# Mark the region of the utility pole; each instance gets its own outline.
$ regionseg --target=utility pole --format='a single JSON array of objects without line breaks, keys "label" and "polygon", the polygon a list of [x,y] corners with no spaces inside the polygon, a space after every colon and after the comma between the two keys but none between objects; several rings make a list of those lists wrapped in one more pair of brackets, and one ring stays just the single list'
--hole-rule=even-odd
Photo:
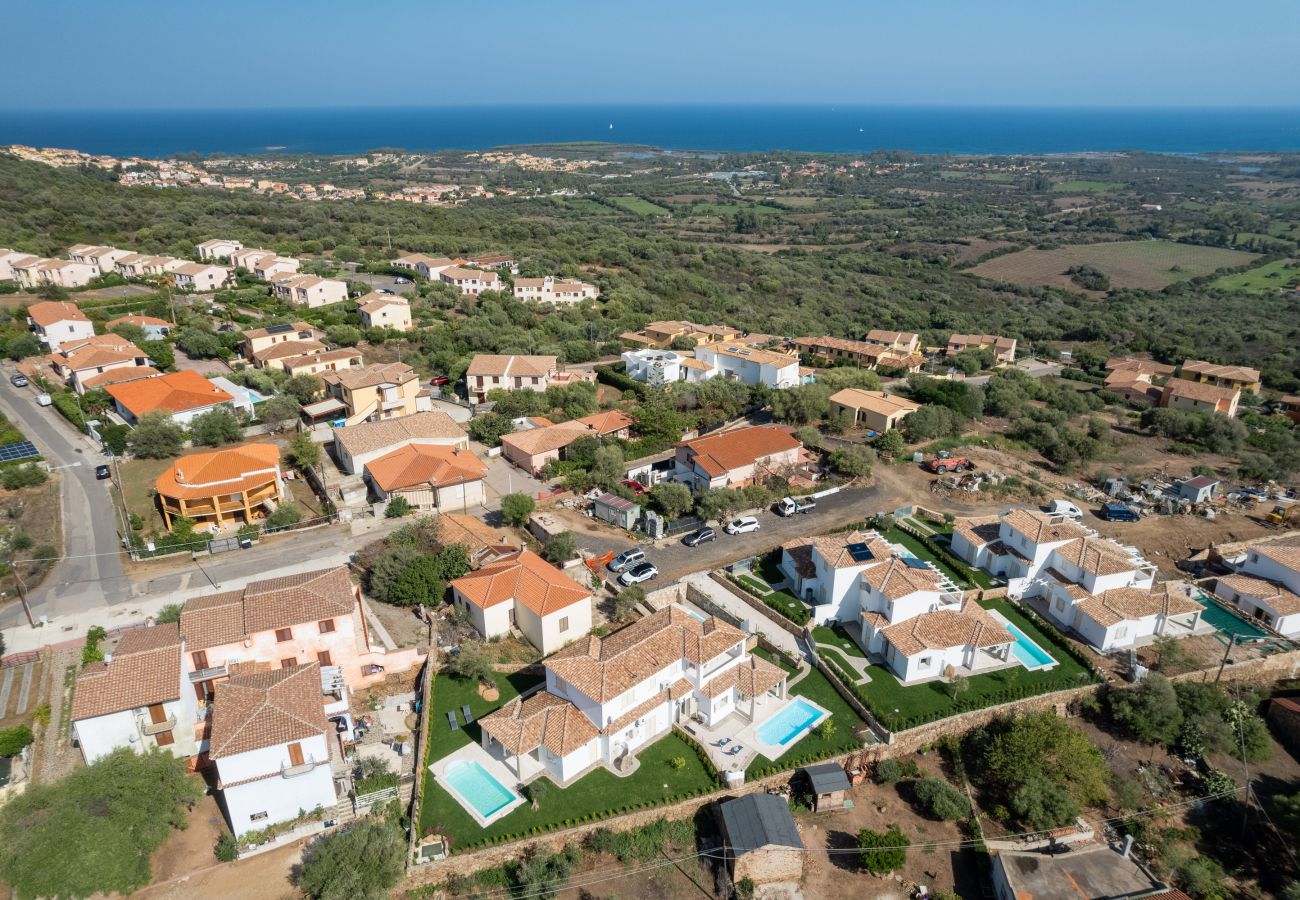
[{"label": "utility pole", "polygon": [[1225,652],[1222,659],[1214,680],[1214,684],[1219,682],[1223,671],[1232,649],[1235,645],[1237,634],[1232,634],[1225,648]]},{"label": "utility pole", "polygon": [[26,592],[25,584],[17,565],[11,558],[11,567],[14,573],[18,588],[18,591],[23,608],[30,627],[36,627],[30,607]]}]

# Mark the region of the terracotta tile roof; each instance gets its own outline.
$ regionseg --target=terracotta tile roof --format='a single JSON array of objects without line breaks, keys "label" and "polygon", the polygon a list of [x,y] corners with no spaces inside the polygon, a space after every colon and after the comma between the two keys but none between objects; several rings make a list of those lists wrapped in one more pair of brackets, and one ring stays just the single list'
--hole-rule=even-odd
[{"label": "terracotta tile roof", "polygon": [[483,730],[504,746],[507,751],[515,755],[528,753],[540,746],[559,756],[568,755],[589,742],[599,734],[598,729],[573,703],[546,691],[540,691],[525,698],[516,698],[497,710],[480,718],[479,723]]},{"label": "terracotta tile roof", "polygon": [[254,352],[253,359],[259,362],[265,362],[270,360],[321,353],[326,350],[326,345],[320,341],[312,340],[292,340],[278,343]]},{"label": "terracotta tile roof", "polygon": [[700,692],[711,698],[719,696],[733,686],[747,697],[758,697],[780,684],[787,676],[786,672],[778,666],[758,656],[751,654],[739,664],[707,682]]},{"label": "terracotta tile roof", "polygon": [[218,759],[327,734],[327,726],[319,665],[314,662],[306,665],[237,676],[215,684],[210,749],[211,758]]},{"label": "terracotta tile roof", "polygon": [[1081,600],[1090,596],[1085,588],[1078,584],[1071,581],[1056,569],[1049,566],[1042,569],[1042,573],[1056,582],[1065,593],[1074,600]]},{"label": "terracotta tile roof", "polygon": [[476,280],[489,284],[495,284],[500,280],[497,273],[457,267],[444,268],[439,275],[441,280],[453,280],[457,281]]},{"label": "terracotta tile roof", "polygon": [[553,356],[502,355],[477,354],[472,359],[466,374],[470,376],[502,376],[543,377],[556,371],[558,358]]},{"label": "terracotta tile roof", "polygon": [[105,340],[98,338],[88,342],[75,345],[65,345],[57,352],[49,355],[50,360],[58,366],[74,371],[79,371],[124,363],[133,363],[146,358],[146,354],[132,343],[114,335],[115,340]]},{"label": "terracotta tile roof", "polygon": [[1184,584],[1176,582],[1167,582],[1150,590],[1126,587],[1109,590],[1081,601],[1077,605],[1080,611],[1104,627],[1109,627],[1123,621],[1130,621],[1158,615],[1177,615],[1201,611],[1205,608],[1190,597]]},{"label": "terracotta tile roof", "polygon": [[[271,327],[277,328],[281,326],[271,326],[267,327],[250,329],[243,332],[243,336],[245,340],[251,340],[271,336]],[[302,333],[320,334],[320,332],[307,322],[299,321],[290,323],[293,332]]]},{"label": "terracotta tile roof", "polygon": [[1172,375],[1175,370],[1174,366],[1161,363],[1154,360],[1129,357],[1112,357],[1105,362],[1105,369],[1111,372],[1127,371],[1135,373],[1144,373],[1157,376],[1165,376]]},{"label": "terracotta tile roof", "polygon": [[1300,572],[1300,535],[1293,535],[1265,542],[1251,543],[1248,549],[1293,571]]},{"label": "terracotta tile roof", "polygon": [[1164,386],[1162,399],[1175,398],[1185,398],[1204,403],[1230,405],[1232,401],[1238,398],[1240,393],[1238,389],[1220,387],[1212,384],[1197,382],[1181,378],[1171,378]]},{"label": "terracotta tile roof", "polygon": [[106,324],[106,327],[111,328],[122,324],[131,325],[143,328],[147,326],[171,328],[171,323],[163,319],[144,315],[132,314],[109,320]]},{"label": "terracotta tile roof", "polygon": [[884,344],[891,344],[902,343],[913,345],[919,342],[919,334],[897,331],[873,329],[868,332],[866,339],[867,343]]},{"label": "terracotta tile roof", "polygon": [[696,464],[711,477],[717,477],[735,469],[754,464],[759,460],[780,453],[802,448],[802,444],[793,434],[790,429],[778,426],[752,426],[679,443],[678,447],[687,447],[693,455]]},{"label": "terracotta tile roof", "polygon": [[373,292],[357,299],[358,310],[369,315],[379,311],[388,306],[399,306],[409,308],[409,301],[402,297],[379,294]]},{"label": "terracotta tile roof", "polygon": [[728,341],[706,345],[702,348],[706,353],[710,352],[731,357],[747,360],[763,365],[773,366],[779,368],[797,365],[799,361],[797,356],[774,351],[757,349],[742,341]]},{"label": "terracotta tile roof", "polygon": [[671,606],[605,637],[589,635],[558,651],[544,662],[545,667],[593,699],[602,702],[617,696],[676,661],[684,659],[702,665],[744,640],[744,633],[713,616],[702,622],[679,608]]},{"label": "terracotta tile roof", "polygon": [[334,439],[353,457],[405,444],[411,441],[421,439],[467,441],[466,432],[446,413],[439,411],[425,411],[406,416],[333,429]]},{"label": "terracotta tile roof", "polygon": [[374,482],[386,492],[429,486],[444,487],[483,479],[487,471],[486,465],[469,451],[440,445],[409,444],[366,463],[365,468]]},{"label": "terracotta tile roof", "polygon": [[1087,572],[1099,575],[1107,575],[1136,570],[1138,565],[1127,552],[1117,544],[1105,538],[1086,537],[1076,539],[1054,549],[1054,554]]},{"label": "terracotta tile roof", "polygon": [[958,610],[940,610],[923,614],[887,627],[881,633],[903,656],[912,656],[929,649],[944,649],[961,646],[989,647],[1013,642],[1015,637],[973,601],[965,601]]},{"label": "terracotta tile roof", "polygon": [[[311,353],[303,355],[293,356],[283,360],[282,365],[286,371],[293,373],[295,369],[323,365],[333,362],[347,361],[352,359],[361,360],[363,355],[356,348],[341,348],[317,353]],[[327,382],[331,380],[331,376],[336,376],[344,372],[357,371],[357,369],[347,368],[340,370],[328,370],[321,373],[320,377]]]},{"label": "terracotta tile roof", "polygon": [[993,335],[953,334],[948,341],[949,345],[958,345],[964,347],[974,346],[978,348],[983,347],[992,347],[997,350],[1013,350],[1017,343],[1016,339]]},{"label": "terracotta tile roof", "polygon": [[[854,568],[881,563],[893,555],[892,547],[874,531],[865,533],[857,531],[800,538],[782,545],[782,549],[790,553],[798,566],[803,558],[808,559],[808,574],[800,573],[804,577],[810,577],[815,573],[813,556],[820,556],[831,568]],[[849,545],[865,543],[872,554],[871,560],[861,561],[854,560],[848,549]],[[806,558],[800,550],[808,547]]]},{"label": "terracotta tile roof", "polygon": [[394,362],[386,364],[376,364],[359,368],[351,368],[323,373],[321,377],[327,383],[337,383],[351,390],[366,387],[376,387],[388,384],[401,385],[417,379],[417,374],[413,368],[406,363]]},{"label": "terracotta tile roof", "polygon": [[648,714],[653,710],[668,702],[670,695],[669,690],[664,689],[611,720],[599,731],[603,734],[612,735]]},{"label": "terracotta tile roof", "polygon": [[1182,378],[1189,373],[1227,380],[1251,383],[1258,383],[1261,376],[1259,370],[1239,365],[1221,365],[1208,362],[1188,359],[1182,365]]},{"label": "terracotta tile roof", "polygon": [[517,542],[508,534],[494,529],[481,520],[472,515],[453,513],[443,513],[437,519],[439,539],[443,544],[457,544],[465,547],[472,559],[481,552],[500,547],[518,547]]},{"label": "terracotta tile roof", "polygon": [[72,717],[75,721],[179,699],[181,687],[181,640],[178,625],[171,623],[126,632],[112,653],[110,662],[96,662],[87,666],[77,678],[74,693]]},{"label": "terracotta tile roof", "polygon": [[162,374],[159,370],[150,366],[131,366],[111,370],[106,372],[80,379],[81,385],[87,389],[104,387],[108,385],[128,382],[144,378],[156,377]]},{"label": "terracotta tile roof", "polygon": [[232,396],[193,370],[183,370],[157,377],[110,385],[105,390],[137,418],[149,412],[160,411],[167,413],[178,413],[232,401]]},{"label": "terracotta tile roof", "polygon": [[635,419],[629,415],[619,410],[607,410],[578,418],[577,421],[587,425],[597,435],[602,436],[616,433],[630,427],[635,424]]},{"label": "terracotta tile roof", "polygon": [[278,578],[252,582],[242,590],[187,601],[182,611],[181,623],[188,650],[197,650],[222,644],[242,642],[247,635],[351,614],[357,604],[347,568],[341,566]]},{"label": "terracotta tile roof", "polygon": [[901,397],[887,394],[881,391],[872,391],[855,388],[845,388],[832,395],[829,401],[854,409],[864,409],[885,416],[889,416],[902,412],[911,412],[921,408],[919,404]]},{"label": "terracotta tile roof", "polygon": [[822,337],[804,337],[796,338],[792,341],[796,346],[815,351],[821,348],[827,348],[841,351],[866,355],[874,355],[880,350],[876,344],[828,336]]},{"label": "terracotta tile roof", "polygon": [[886,563],[870,567],[862,573],[861,578],[889,600],[896,600],[918,592],[939,592],[943,589],[939,586],[943,576],[933,568],[913,568],[897,557],[892,557]]},{"label": "terracotta tile roof", "polygon": [[593,594],[588,588],[581,586],[530,550],[524,550],[513,557],[490,564],[451,582],[451,586],[462,594],[469,601],[482,608],[488,608],[506,602],[521,603],[537,615],[544,616],[568,607],[576,603],[588,601]]},{"label": "terracotta tile roof", "polygon": [[275,444],[259,443],[201,453],[189,454],[178,458],[156,481],[156,489],[162,496],[178,498],[205,498],[254,490],[276,481],[279,473],[280,451]]},{"label": "terracotta tile roof", "polygon": [[964,537],[971,546],[978,547],[992,543],[998,539],[1000,519],[996,518],[987,518],[983,519],[964,519],[955,523],[952,534]]},{"label": "terracotta tile roof", "polygon": [[1018,533],[1023,534],[1032,544],[1054,543],[1082,538],[1088,535],[1088,530],[1060,515],[1053,515],[1030,509],[1016,509],[1003,516],[1001,521]]},{"label": "terracotta tile roof", "polygon": [[1218,578],[1219,583],[1231,588],[1235,592],[1266,603],[1278,616],[1286,616],[1300,614],[1300,597],[1282,584],[1242,574],[1235,574]]},{"label": "terracotta tile roof", "polygon": [[561,449],[581,437],[596,434],[589,426],[578,420],[571,421],[527,430],[502,436],[502,443],[513,447],[524,454],[532,456]]},{"label": "terracotta tile roof", "polygon": [[89,318],[73,303],[64,301],[40,301],[29,306],[27,312],[28,316],[33,322],[42,327],[48,327],[63,321],[90,322]]}]

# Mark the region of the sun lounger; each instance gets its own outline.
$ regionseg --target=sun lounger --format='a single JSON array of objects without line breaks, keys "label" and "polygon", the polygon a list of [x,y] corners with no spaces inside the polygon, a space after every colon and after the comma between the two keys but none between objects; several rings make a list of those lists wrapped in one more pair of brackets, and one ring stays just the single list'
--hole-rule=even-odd
[{"label": "sun lounger", "polygon": [[732,756],[736,755],[742,751],[743,747],[740,745],[736,745],[727,752],[727,755]]},{"label": "sun lounger", "polygon": [[455,712],[449,710],[446,714],[450,727],[451,732],[457,731],[459,728]]},{"label": "sun lounger", "polygon": [[731,739],[728,737],[724,737],[719,740],[715,742],[713,746],[721,748],[726,746],[730,743]]},{"label": "sun lounger", "polygon": [[466,725],[472,724],[474,721],[474,717],[468,705],[462,705],[461,709]]}]

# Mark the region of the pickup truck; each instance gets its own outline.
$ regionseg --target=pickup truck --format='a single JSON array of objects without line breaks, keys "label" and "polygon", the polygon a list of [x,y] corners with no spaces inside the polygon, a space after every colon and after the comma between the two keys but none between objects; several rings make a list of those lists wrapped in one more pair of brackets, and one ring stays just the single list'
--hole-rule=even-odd
[{"label": "pickup truck", "polygon": [[816,507],[816,502],[810,498],[798,499],[788,496],[781,499],[776,506],[776,512],[783,517],[787,517],[801,513],[811,513]]}]

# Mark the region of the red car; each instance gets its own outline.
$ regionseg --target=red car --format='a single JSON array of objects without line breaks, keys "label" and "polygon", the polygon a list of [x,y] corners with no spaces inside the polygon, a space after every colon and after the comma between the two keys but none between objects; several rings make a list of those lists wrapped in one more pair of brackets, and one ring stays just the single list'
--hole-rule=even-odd
[{"label": "red car", "polygon": [[623,480],[622,484],[632,490],[634,494],[639,496],[649,493],[649,488],[634,480]]},{"label": "red car", "polygon": [[446,375],[435,375],[430,379],[430,383],[436,386],[440,386],[448,384],[450,380]]}]

